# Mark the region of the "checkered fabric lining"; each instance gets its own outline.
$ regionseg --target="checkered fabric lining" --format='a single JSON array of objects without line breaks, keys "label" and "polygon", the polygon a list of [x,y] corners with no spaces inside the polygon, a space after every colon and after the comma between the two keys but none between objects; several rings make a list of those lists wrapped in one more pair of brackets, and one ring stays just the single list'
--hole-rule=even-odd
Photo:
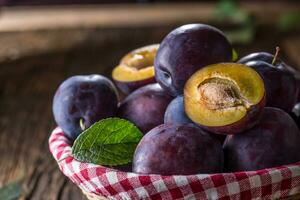
[{"label": "checkered fabric lining", "polygon": [[60,128],[56,128],[52,133],[49,139],[49,146],[52,154],[57,162],[62,173],[68,177],[74,183],[87,192],[113,199],[162,199],[166,200],[171,199],[218,199],[222,200],[237,199],[275,199],[282,198],[300,193],[300,162],[294,164],[274,168],[255,171],[217,174],[203,174],[184,176],[141,175],[133,173],[128,173],[93,164],[80,162],[72,157],[70,144]]}]

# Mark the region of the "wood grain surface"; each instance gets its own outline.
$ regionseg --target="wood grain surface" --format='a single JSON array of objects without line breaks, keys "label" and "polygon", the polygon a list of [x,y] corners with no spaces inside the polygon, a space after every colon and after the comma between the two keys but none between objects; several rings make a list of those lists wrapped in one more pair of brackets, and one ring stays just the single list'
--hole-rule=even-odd
[{"label": "wood grain surface", "polygon": [[[61,28],[78,28],[76,27],[88,28],[97,26],[100,27],[132,27],[166,25],[177,23],[182,23],[198,21],[210,21],[214,16],[216,9],[216,3],[203,2],[197,3],[171,3],[133,4],[101,5],[79,6],[50,6],[11,8],[2,8],[0,18],[0,32],[6,31],[45,30]],[[263,1],[259,3],[250,1],[238,3],[241,9],[247,10],[253,14],[257,19],[256,23],[261,24],[273,24],[282,12],[292,12],[300,10],[300,3],[277,2],[267,1]]]},{"label": "wood grain surface", "polygon": [[[0,187],[16,181],[21,181],[24,190],[20,199],[37,200],[76,200],[85,199],[80,190],[62,175],[48,149],[48,138],[51,131],[55,126],[53,119],[51,108],[53,94],[58,86],[63,80],[72,75],[97,73],[109,76],[112,68],[126,52],[134,48],[147,44],[159,42],[168,31],[178,24],[162,25],[142,26],[138,28],[128,27],[87,28],[61,29],[54,29],[50,32],[44,31],[21,32],[0,33],[0,58],[2,53],[6,51],[11,51],[10,56],[0,59],[0,181]],[[272,27],[267,26],[258,29],[255,42],[248,46],[235,46],[241,56],[256,51],[274,51],[276,45],[280,45],[282,49],[282,56],[291,66],[300,67],[300,37],[298,33],[286,34],[274,32]],[[31,46],[35,51],[24,50],[24,45]],[[71,43],[64,43],[65,38],[73,38]]]}]

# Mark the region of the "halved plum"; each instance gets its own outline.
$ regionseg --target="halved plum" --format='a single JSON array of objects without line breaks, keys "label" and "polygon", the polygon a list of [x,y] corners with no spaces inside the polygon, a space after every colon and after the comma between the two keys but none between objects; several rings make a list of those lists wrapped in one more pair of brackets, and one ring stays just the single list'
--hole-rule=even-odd
[{"label": "halved plum", "polygon": [[124,94],[128,94],[134,90],[145,85],[155,82],[154,73],[154,68],[153,64],[159,44],[153,44],[136,49],[124,56],[117,67],[115,67],[112,73],[112,77],[115,82],[117,86]]},{"label": "halved plum", "polygon": [[247,129],[251,128],[258,123],[260,117],[265,104],[265,92],[264,83],[261,77],[255,70],[242,64],[230,63],[220,63],[218,64],[214,64],[201,69],[192,75],[185,85],[184,92],[184,101],[186,113],[190,119],[202,127],[214,133],[225,134],[234,134],[242,132]]}]

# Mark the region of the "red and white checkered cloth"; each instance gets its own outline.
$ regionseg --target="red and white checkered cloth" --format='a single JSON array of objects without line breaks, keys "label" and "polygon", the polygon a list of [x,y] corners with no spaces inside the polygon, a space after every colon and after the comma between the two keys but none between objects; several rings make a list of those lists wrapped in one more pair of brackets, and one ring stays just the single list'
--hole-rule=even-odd
[{"label": "red and white checkered cloth", "polygon": [[73,182],[86,192],[92,193],[112,199],[162,199],[166,200],[171,199],[216,199],[227,200],[232,199],[236,200],[241,199],[245,200],[250,199],[277,199],[300,193],[300,162],[295,164],[256,171],[246,172],[215,174],[201,174],[185,176],[178,176],[142,175],[123,172],[93,164],[80,162],[74,159],[71,153],[71,148],[66,137],[60,128],[56,128],[52,133],[49,139],[49,144],[50,150],[57,162],[61,171]]}]

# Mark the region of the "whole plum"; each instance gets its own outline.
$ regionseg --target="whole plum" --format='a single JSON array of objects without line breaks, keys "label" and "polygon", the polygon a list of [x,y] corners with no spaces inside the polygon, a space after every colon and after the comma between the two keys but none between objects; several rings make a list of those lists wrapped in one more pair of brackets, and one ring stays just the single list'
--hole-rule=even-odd
[{"label": "whole plum", "polygon": [[256,52],[245,56],[240,59],[239,59],[238,63],[244,64],[251,61],[263,61],[274,66],[275,67],[286,72],[288,72],[292,74],[297,78],[297,77],[300,78],[300,73],[292,67],[286,64],[281,58],[277,57],[274,60],[274,55],[270,53],[266,52]]},{"label": "whole plum", "polygon": [[166,110],[164,117],[164,123],[181,123],[179,124],[188,123],[195,123],[191,121],[186,114],[184,109],[183,96],[179,96],[177,97],[171,101]]},{"label": "whole plum", "polygon": [[[252,53],[241,58],[238,62],[239,63],[245,64],[251,62],[261,62],[261,61],[265,62],[269,64],[268,66],[272,66],[280,70],[285,72],[285,74],[290,74],[290,76],[293,76],[296,82],[296,86],[300,92],[300,73],[300,72],[293,67],[287,64],[280,58],[278,56],[280,48],[278,47],[276,47],[276,51],[275,55],[270,54],[272,53],[264,52],[258,52]],[[300,102],[300,93],[299,91],[298,93],[297,102]],[[286,111],[291,111],[290,108]]]},{"label": "whole plum", "polygon": [[291,113],[290,114],[290,115],[294,120],[296,123],[299,129],[300,127],[300,103],[297,103],[294,107]]},{"label": "whole plum", "polygon": [[125,98],[121,103],[118,109],[118,117],[126,119],[130,121],[136,125],[143,133],[146,133],[153,128],[161,124],[163,124],[165,111],[168,105],[173,98],[163,90],[158,83],[155,84],[150,84],[139,88]]},{"label": "whole plum", "polygon": [[201,68],[210,64],[222,62],[228,62],[232,61],[232,49],[231,45],[222,32],[216,28],[205,24],[187,24],[189,25],[184,25],[172,31],[163,39],[156,55],[154,64],[156,81],[167,91],[174,96],[182,94],[185,83],[192,74]]},{"label": "whole plum", "polygon": [[60,126],[68,138],[73,142],[81,132],[99,120],[110,117],[115,116],[117,111],[118,97],[116,88],[110,80],[100,75],[90,75],[88,76],[74,76],[67,79],[60,85],[55,94],[53,101],[53,112],[56,123]]},{"label": "whole plum", "polygon": [[223,154],[222,147],[219,141],[211,137],[203,130],[191,124],[163,124],[153,129],[144,136],[138,145],[134,155],[133,164],[133,172],[143,174],[179,175],[185,175],[203,173],[213,173],[222,172],[223,166]]},{"label": "whole plum", "polygon": [[280,108],[288,112],[292,111],[293,108],[297,101],[299,89],[299,87],[293,75],[285,71],[281,70],[266,62],[262,61],[251,61],[244,64],[256,70],[260,74],[264,81],[266,93],[266,106],[271,107],[275,107]]},{"label": "whole plum", "polygon": [[[184,107],[183,96],[179,96],[174,99],[171,102],[168,106],[165,113],[164,118],[164,122],[165,124],[169,123],[178,124],[184,124],[188,123],[193,124],[196,126],[199,126],[189,119],[185,112]],[[210,132],[208,132],[209,135],[214,138],[218,140],[223,144],[224,140],[225,142],[226,135],[217,134]]]},{"label": "whole plum", "polygon": [[231,172],[236,171],[247,171],[256,170],[294,163],[300,161],[299,147],[300,145],[300,133],[298,128],[290,116],[281,109],[268,107],[264,109],[263,117],[258,125],[251,129],[243,133],[234,135],[229,135],[224,143],[225,161],[225,166],[226,170]]}]

